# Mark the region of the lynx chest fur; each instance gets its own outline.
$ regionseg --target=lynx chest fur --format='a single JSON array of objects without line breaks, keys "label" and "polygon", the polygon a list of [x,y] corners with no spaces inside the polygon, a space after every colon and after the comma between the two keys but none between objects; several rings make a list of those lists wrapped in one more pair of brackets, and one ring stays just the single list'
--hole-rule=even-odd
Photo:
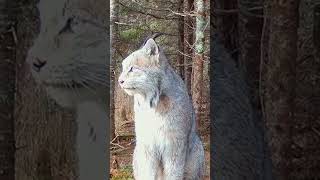
[{"label": "lynx chest fur", "polygon": [[186,88],[181,78],[175,72],[168,62],[166,58],[153,39],[149,39],[142,48],[129,55],[122,63],[122,72],[118,80],[121,87],[126,93],[134,97],[135,128],[136,138],[136,145],[133,157],[133,166],[135,179],[140,180],[153,180],[157,179],[176,180],[188,179],[193,180],[201,179],[203,175],[204,153],[203,147],[199,137],[196,132],[195,123],[194,112],[191,101]]},{"label": "lynx chest fur", "polygon": [[[175,107],[175,102],[171,96],[170,98],[167,94],[163,94],[159,96],[159,100],[158,104],[154,107],[150,106],[150,102],[146,101],[138,95],[135,96],[134,113],[135,111],[135,126],[137,142],[145,145],[146,146],[156,146],[160,148],[165,145],[168,140],[170,141],[173,136],[179,136],[176,134],[179,130],[178,131],[177,127],[182,127],[178,124],[184,122],[175,121],[174,113],[179,113],[177,107]],[[185,121],[185,125],[189,124],[191,128],[191,122]],[[188,115],[184,112],[185,120],[188,119]]]}]

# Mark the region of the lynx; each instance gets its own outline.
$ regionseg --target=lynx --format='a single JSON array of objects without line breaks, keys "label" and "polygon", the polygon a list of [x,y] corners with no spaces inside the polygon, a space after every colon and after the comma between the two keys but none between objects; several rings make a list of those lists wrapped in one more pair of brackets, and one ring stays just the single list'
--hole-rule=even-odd
[{"label": "lynx", "polygon": [[108,117],[106,113],[107,106],[106,99],[106,86],[108,78],[108,71],[106,65],[108,43],[106,29],[104,25],[105,17],[105,7],[107,7],[107,1],[79,0],[41,0],[38,6],[40,17],[40,31],[31,48],[28,53],[27,61],[30,65],[32,74],[35,80],[45,88],[50,98],[54,99],[57,103],[63,107],[76,109],[77,113],[77,121],[76,151],[78,159],[78,179],[82,180],[103,179],[107,179],[107,166],[108,162],[106,154],[107,144],[107,137],[106,133]]},{"label": "lynx", "polygon": [[129,55],[122,63],[122,72],[118,80],[121,87],[127,94],[134,97],[135,128],[136,138],[136,145],[134,150],[133,161],[134,177],[138,180],[153,180],[157,179],[172,180],[198,180],[203,178],[204,170],[204,150],[200,139],[196,131],[195,122],[195,118],[191,100],[187,92],[186,87],[181,79],[169,64],[163,52],[151,37],[143,47]]},{"label": "lynx", "polygon": [[211,63],[212,67],[213,87],[212,94],[213,102],[211,106],[214,120],[211,124],[212,132],[214,139],[211,143],[211,158],[212,166],[211,171],[212,179],[235,180],[253,179],[256,180],[269,180],[274,179],[272,173],[272,163],[269,155],[267,143],[265,142],[263,122],[256,113],[250,101],[250,93],[241,68],[237,66],[235,59],[232,58],[231,54],[225,46],[222,35],[218,33],[212,33],[211,46],[212,57],[213,61]]}]

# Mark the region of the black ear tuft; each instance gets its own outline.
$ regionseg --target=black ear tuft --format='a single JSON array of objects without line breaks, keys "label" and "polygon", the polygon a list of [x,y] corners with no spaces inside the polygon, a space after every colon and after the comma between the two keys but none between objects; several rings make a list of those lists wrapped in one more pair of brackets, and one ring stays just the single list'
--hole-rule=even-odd
[{"label": "black ear tuft", "polygon": [[157,55],[159,52],[159,48],[155,41],[153,39],[149,39],[146,43],[142,48],[143,49],[144,49],[147,54],[150,55]]},{"label": "black ear tuft", "polygon": [[141,47],[142,47],[146,44],[149,39],[153,39],[154,40],[158,37],[162,35],[164,35],[164,33],[158,32],[156,33],[155,33],[152,35],[147,37],[144,41]]}]

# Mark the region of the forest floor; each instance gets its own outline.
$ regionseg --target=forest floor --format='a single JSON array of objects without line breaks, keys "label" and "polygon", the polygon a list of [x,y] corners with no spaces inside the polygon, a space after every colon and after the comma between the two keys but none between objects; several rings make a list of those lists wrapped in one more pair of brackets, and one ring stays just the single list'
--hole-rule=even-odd
[{"label": "forest floor", "polygon": [[[110,146],[111,147],[110,168],[110,179],[113,180],[133,180],[132,167],[132,156],[134,148],[134,137],[132,136],[125,136],[127,137],[121,136],[122,137],[119,136],[114,139]],[[203,180],[209,180],[210,178],[210,130],[209,126],[201,126],[204,127],[208,127],[206,128],[200,128],[199,132],[200,132],[201,139],[203,143],[205,151],[205,164],[206,168],[205,173],[205,179]]]}]

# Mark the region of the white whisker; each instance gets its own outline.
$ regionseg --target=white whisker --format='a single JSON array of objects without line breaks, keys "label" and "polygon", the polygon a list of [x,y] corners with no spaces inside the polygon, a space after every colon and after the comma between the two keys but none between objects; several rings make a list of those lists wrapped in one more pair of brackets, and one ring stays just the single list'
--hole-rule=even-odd
[{"label": "white whisker", "polygon": [[90,86],[90,85],[85,83],[81,81],[78,83],[82,85],[82,86],[95,94],[97,94],[97,91],[91,87]]},{"label": "white whisker", "polygon": [[87,76],[83,77],[83,79],[84,80],[88,83],[92,83],[90,84],[95,83],[100,85],[104,85],[105,87],[106,83],[106,82],[99,80],[98,80],[94,78],[88,77],[90,76]]}]

